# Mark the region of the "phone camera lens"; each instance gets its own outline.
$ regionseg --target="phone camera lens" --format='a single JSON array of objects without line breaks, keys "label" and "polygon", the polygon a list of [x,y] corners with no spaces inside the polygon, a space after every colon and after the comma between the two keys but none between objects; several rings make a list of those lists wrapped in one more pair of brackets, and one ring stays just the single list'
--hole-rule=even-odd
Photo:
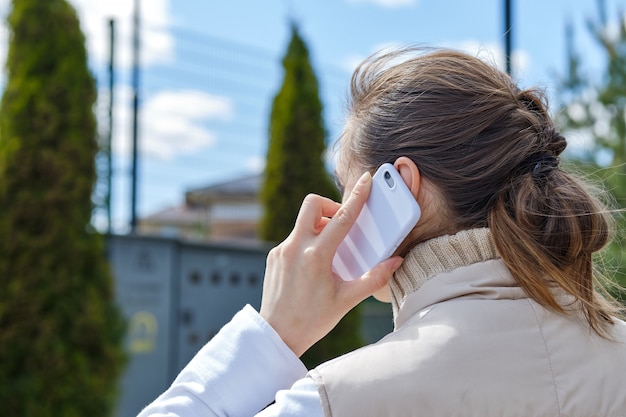
[{"label": "phone camera lens", "polygon": [[393,188],[395,184],[393,179],[389,171],[385,171],[383,175],[385,181],[389,188]]}]

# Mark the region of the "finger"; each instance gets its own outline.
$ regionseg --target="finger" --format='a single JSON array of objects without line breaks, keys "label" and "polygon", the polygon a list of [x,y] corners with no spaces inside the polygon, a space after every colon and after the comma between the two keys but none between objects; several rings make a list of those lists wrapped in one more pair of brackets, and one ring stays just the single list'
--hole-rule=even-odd
[{"label": "finger", "polygon": [[383,261],[374,268],[359,279],[352,281],[346,281],[344,285],[346,293],[344,293],[346,302],[352,307],[381,289],[387,285],[394,273],[403,263],[403,258],[396,256]]},{"label": "finger", "polygon": [[318,233],[318,234],[323,230],[330,220],[330,218],[328,217],[321,217],[315,229],[316,233]]},{"label": "finger", "polygon": [[352,190],[347,200],[337,211],[329,223],[322,232],[324,236],[324,241],[332,248],[336,249],[345,237],[356,220],[369,195],[371,188],[372,178],[369,172],[365,172],[359,179]]},{"label": "finger", "polygon": [[294,228],[294,231],[302,231],[307,233],[313,230],[314,231],[319,230],[317,227],[321,218],[326,217],[331,217],[336,213],[340,206],[340,204],[329,199],[315,194],[309,194],[304,199],[298,214]]}]

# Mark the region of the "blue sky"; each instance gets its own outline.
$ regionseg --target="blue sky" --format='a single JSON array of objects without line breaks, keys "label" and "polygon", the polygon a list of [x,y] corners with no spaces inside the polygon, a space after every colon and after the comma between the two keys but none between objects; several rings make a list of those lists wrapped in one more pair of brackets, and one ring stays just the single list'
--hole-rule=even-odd
[{"label": "blue sky", "polygon": [[[355,64],[378,49],[392,45],[423,44],[461,49],[501,64],[503,45],[503,0],[299,0],[235,0],[217,1],[195,0],[140,0],[144,28],[142,33],[144,50],[142,60],[147,78],[163,64],[175,65],[181,54],[181,43],[177,30],[182,29],[258,49],[276,60],[276,75],[269,76],[266,85],[267,106],[280,81],[278,61],[288,42],[290,17],[296,21],[311,51],[313,64],[318,68],[333,68],[335,79],[345,78],[346,83]],[[237,122],[241,106],[238,98],[222,92],[213,91],[191,82],[168,85],[149,84],[142,93],[142,113],[143,121],[140,139],[142,148],[139,215],[143,216],[167,207],[181,204],[184,190],[252,172],[262,169],[265,147],[264,128],[251,135],[251,142],[237,150],[228,149],[226,127]],[[589,73],[597,75],[603,59],[587,33],[585,22],[588,17],[597,17],[596,0],[513,0],[514,77],[523,86],[539,86],[547,90],[554,109],[559,105],[555,92],[556,74],[565,71],[565,24],[570,20],[576,28],[576,45],[584,59]],[[91,65],[99,83],[102,102],[106,101],[105,77],[107,43],[106,18],[116,17],[119,39],[129,39],[133,0],[68,0],[76,7],[86,36]],[[124,231],[128,220],[129,184],[128,180],[129,124],[130,93],[128,71],[131,53],[126,42],[118,47],[117,58],[120,73],[116,87],[116,123],[114,127],[114,153],[116,161],[113,216],[117,231]],[[241,157],[222,163],[198,164],[191,161],[204,152],[221,155],[231,152],[241,152]],[[331,136],[336,134],[342,110],[339,103],[325,102],[327,123]],[[626,0],[606,0],[607,10],[614,20],[618,11],[626,10]],[[0,13],[7,13],[9,0],[0,0]],[[0,44],[6,45],[7,31],[0,29]],[[324,101],[331,101],[335,98],[324,92]]]},{"label": "blue sky", "polygon": [[[233,0],[209,3],[201,0],[172,2],[172,20],[177,24],[199,29],[205,33],[280,52],[287,41],[288,31],[286,17],[292,15],[298,21],[318,63],[334,64],[343,67],[352,61],[359,60],[382,46],[415,42],[459,48],[482,48],[493,49],[503,44],[503,0],[497,0],[328,0],[306,1],[263,1]],[[588,46],[583,26],[586,16],[595,16],[596,0],[513,0],[515,21],[513,28],[514,48],[523,58],[517,79],[525,84],[551,84],[549,72],[563,68],[564,48],[564,25],[568,19],[578,25],[580,42]],[[626,5],[623,1],[607,1],[609,12]]]}]

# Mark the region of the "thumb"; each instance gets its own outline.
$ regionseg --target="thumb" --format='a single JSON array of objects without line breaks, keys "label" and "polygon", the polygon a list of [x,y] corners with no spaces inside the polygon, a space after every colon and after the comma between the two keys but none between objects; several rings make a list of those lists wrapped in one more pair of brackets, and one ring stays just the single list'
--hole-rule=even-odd
[{"label": "thumb", "polygon": [[355,306],[356,304],[373,294],[387,285],[394,273],[401,265],[404,259],[398,256],[395,256],[384,261],[379,264],[370,271],[365,274],[359,279],[353,281],[345,282],[350,288],[349,293]]}]

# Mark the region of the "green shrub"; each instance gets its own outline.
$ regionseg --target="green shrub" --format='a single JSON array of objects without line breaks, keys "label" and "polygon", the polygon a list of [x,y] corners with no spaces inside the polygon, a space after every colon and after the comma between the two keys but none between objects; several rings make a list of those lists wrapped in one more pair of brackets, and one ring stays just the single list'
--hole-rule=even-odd
[{"label": "green shrub", "polygon": [[121,316],[114,303],[112,278],[104,254],[103,240],[90,226],[92,210],[91,196],[96,176],[94,162],[97,151],[96,124],[93,109],[96,97],[95,83],[88,69],[84,40],[75,11],[65,0],[14,0],[8,20],[11,34],[7,64],[7,82],[0,106],[0,415],[32,417],[47,416],[109,416],[115,403],[117,382],[124,360],[121,343],[124,328]]}]

